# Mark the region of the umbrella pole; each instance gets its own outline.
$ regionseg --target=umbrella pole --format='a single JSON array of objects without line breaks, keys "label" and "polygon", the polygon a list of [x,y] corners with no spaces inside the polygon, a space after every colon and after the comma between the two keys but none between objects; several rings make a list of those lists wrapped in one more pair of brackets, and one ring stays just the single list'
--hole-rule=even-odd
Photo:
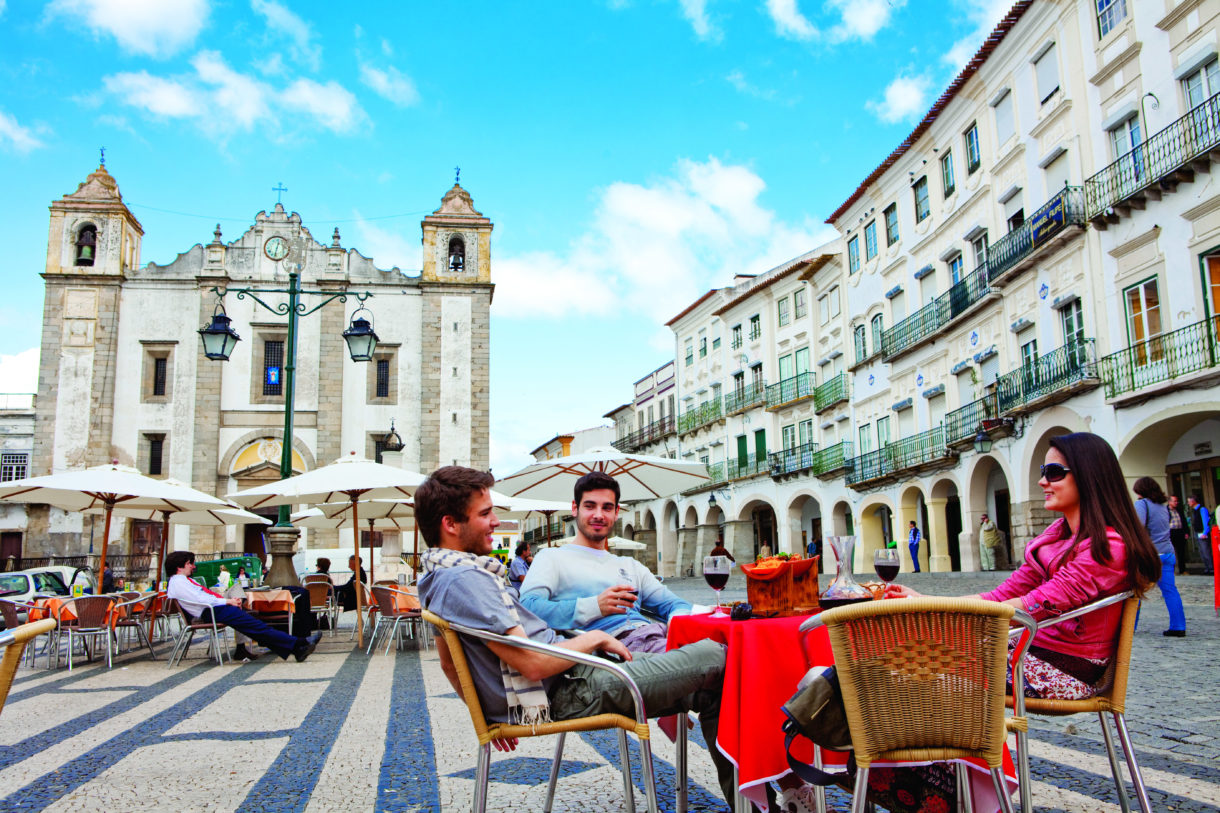
[{"label": "umbrella pole", "polygon": [[363,589],[360,577],[360,569],[359,552],[360,554],[357,497],[354,493],[351,498],[352,510],[352,523],[354,539],[354,552],[356,559],[353,580],[355,586],[356,608],[357,616],[356,620],[357,628],[358,647],[363,650]]},{"label": "umbrella pole", "polygon": [[413,531],[414,557],[412,561],[412,580],[414,584],[418,582],[419,543],[419,533],[418,522],[416,522]]},{"label": "umbrella pole", "polygon": [[373,560],[374,556],[374,543],[373,536],[375,520],[371,518],[367,520],[369,527],[369,533],[368,552],[370,560],[369,574],[369,583],[372,584],[376,583],[375,577]]},{"label": "umbrella pole", "polygon": [[545,525],[546,527],[546,547],[551,547],[551,515],[555,512],[551,511],[543,511]]},{"label": "umbrella pole", "polygon": [[170,521],[170,511],[162,511],[163,519],[161,539],[159,548],[157,565],[152,590],[154,594],[150,601],[151,603],[147,637],[150,642],[156,625],[157,611],[157,595],[164,565]]},{"label": "umbrella pole", "polygon": [[100,595],[104,579],[109,536],[112,514],[114,503],[107,500],[105,504],[105,512],[104,529],[99,567],[95,589],[95,594]]}]

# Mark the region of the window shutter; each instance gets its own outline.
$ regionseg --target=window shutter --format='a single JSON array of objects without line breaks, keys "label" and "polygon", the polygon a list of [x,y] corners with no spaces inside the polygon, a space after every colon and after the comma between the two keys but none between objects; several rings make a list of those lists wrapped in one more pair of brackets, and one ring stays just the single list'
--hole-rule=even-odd
[{"label": "window shutter", "polygon": [[1059,87],[1059,78],[1056,54],[1056,48],[1053,43],[1035,60],[1035,69],[1039,96],[1042,103],[1046,102],[1049,98]]}]

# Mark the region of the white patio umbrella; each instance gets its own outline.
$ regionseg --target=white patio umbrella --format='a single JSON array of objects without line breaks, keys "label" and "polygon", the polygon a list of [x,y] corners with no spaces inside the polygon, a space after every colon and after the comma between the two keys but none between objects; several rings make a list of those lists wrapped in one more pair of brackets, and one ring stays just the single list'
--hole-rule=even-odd
[{"label": "white patio umbrella", "polygon": [[550,547],[551,537],[551,515],[563,511],[571,511],[571,500],[544,500],[519,497],[507,497],[507,510],[497,510],[497,516],[502,519],[523,520],[534,514],[539,514],[543,516],[546,529],[546,544]]},{"label": "white patio umbrella", "polygon": [[[247,508],[270,506],[307,504],[314,505],[345,500],[351,504],[354,554],[359,555],[359,514],[356,504],[373,500],[409,499],[427,477],[419,473],[354,457],[344,457],[329,465],[295,476],[229,495],[237,503]],[[363,616],[359,572],[357,567],[355,574],[356,588],[358,641],[363,645]]]},{"label": "white patio umbrella", "polygon": [[65,510],[82,512],[95,508],[101,509],[105,516],[98,576],[99,586],[104,575],[112,514],[116,506],[159,511],[191,511],[235,507],[224,500],[186,486],[148,477],[131,467],[109,464],[9,482],[0,487],[0,502],[49,504]]},{"label": "white patio umbrella", "polygon": [[511,496],[556,500],[571,500],[575,481],[590,471],[601,471],[615,478],[621,489],[620,501],[626,502],[663,497],[705,484],[709,481],[706,465],[700,462],[684,461],[650,456],[626,454],[611,447],[598,447],[579,454],[534,463],[498,481],[496,489]]},{"label": "white patio umbrella", "polygon": [[622,537],[611,537],[607,540],[609,549],[616,550],[644,550],[648,547],[644,543]]},{"label": "white patio umbrella", "polygon": [[[368,550],[369,572],[370,581],[374,580],[372,531],[418,532],[414,520],[414,511],[412,503],[383,500],[375,500],[361,503],[358,522],[364,522],[370,534]],[[293,514],[291,519],[294,525],[307,528],[338,530],[353,527],[352,503],[332,503],[322,505]]]}]

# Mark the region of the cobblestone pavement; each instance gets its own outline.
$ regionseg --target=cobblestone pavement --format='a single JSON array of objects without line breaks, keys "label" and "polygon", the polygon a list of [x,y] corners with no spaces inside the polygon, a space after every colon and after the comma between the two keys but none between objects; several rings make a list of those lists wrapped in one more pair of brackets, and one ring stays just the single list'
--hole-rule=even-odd
[{"label": "cobblestone pavement", "polygon": [[[355,650],[344,628],[334,638],[327,635],[307,663],[283,662],[268,654],[251,663],[217,667],[197,644],[182,667],[166,668],[167,645],[158,646],[159,662],[136,653],[121,656],[111,671],[96,665],[53,671],[21,669],[0,721],[0,811],[198,810],[203,811],[428,811],[469,810],[475,761],[474,739],[466,711],[441,674],[434,650],[418,651],[410,641],[403,651],[369,657]],[[1128,720],[1155,810],[1191,811],[1220,810],[1220,709],[1215,700],[1220,627],[1210,604],[1210,583],[1200,576],[1180,579],[1188,617],[1188,638],[1162,638],[1168,616],[1155,591],[1145,605],[1135,645]],[[1033,719],[1034,799],[1040,810],[1083,812],[1118,810],[1097,719]],[[570,737],[554,810],[594,813],[624,809],[615,735],[596,733]],[[526,740],[513,754],[493,756],[489,810],[541,811],[553,739]],[[925,592],[952,595],[979,591],[996,583],[998,574],[905,574],[899,579]],[[711,765],[695,728],[690,759],[692,811],[721,810]],[[654,739],[663,809],[672,809],[674,748],[659,733]],[[713,594],[699,579],[670,581],[677,593],[709,603]],[[832,792],[832,810],[848,810],[846,796]],[[724,598],[742,598],[744,591],[734,578]],[[643,810],[642,784],[637,772],[635,798]]]}]

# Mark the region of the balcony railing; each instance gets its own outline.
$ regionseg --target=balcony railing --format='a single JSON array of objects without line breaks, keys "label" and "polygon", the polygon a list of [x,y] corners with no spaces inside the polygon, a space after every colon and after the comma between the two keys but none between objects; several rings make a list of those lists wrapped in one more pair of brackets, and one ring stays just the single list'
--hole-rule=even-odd
[{"label": "balcony railing", "polygon": [[963,313],[990,292],[987,267],[985,262],[931,303],[882,333],[882,355],[888,360],[936,333]]},{"label": "balcony railing", "polygon": [[1108,210],[1192,161],[1220,146],[1220,93],[1208,99],[1085,181],[1088,218],[1092,219],[1104,215]]},{"label": "balcony railing", "polygon": [[950,445],[972,439],[976,436],[984,420],[997,417],[994,397],[989,396],[969,403],[962,407],[947,414],[944,419],[943,424],[945,431],[945,442]]},{"label": "balcony railing", "polygon": [[814,403],[815,412],[819,413],[839,403],[847,400],[849,396],[849,387],[847,373],[839,373],[816,388],[814,392],[815,404]]},{"label": "balcony railing", "polygon": [[732,457],[726,461],[726,475],[728,480],[733,480],[769,474],[767,454],[758,455],[751,453],[746,458]]},{"label": "balcony railing", "polygon": [[1039,209],[1021,226],[1010,232],[990,246],[987,251],[987,268],[989,281],[994,284],[998,279],[1068,226],[1082,226],[1086,223],[1084,186],[1066,186],[1061,191]]},{"label": "balcony railing", "polygon": [[768,410],[807,398],[813,397],[815,390],[815,377],[813,372],[805,372],[783,380],[776,384],[767,387],[766,397]]},{"label": "balcony railing", "polygon": [[880,449],[855,457],[845,477],[846,484],[852,486],[889,477],[903,471],[953,459],[956,455],[946,445],[943,425],[930,430],[889,443]]},{"label": "balcony railing", "polygon": [[679,434],[686,434],[697,430],[720,419],[723,415],[722,401],[719,396],[712,400],[704,403],[697,407],[689,410],[679,417],[677,430]]},{"label": "balcony railing", "polygon": [[[547,526],[544,524],[543,526],[527,530],[523,533],[523,541],[530,543],[540,542],[544,542],[548,539]],[[565,531],[563,521],[554,521],[550,523],[550,530],[549,539],[554,540],[563,538]]]},{"label": "balcony railing", "polygon": [[671,414],[659,419],[630,434],[616,440],[611,444],[618,450],[631,453],[676,432],[676,422]]},{"label": "balcony railing", "polygon": [[1101,359],[1099,363],[1101,376],[1105,381],[1107,398],[1111,398],[1156,384],[1168,382],[1180,377],[1205,370],[1220,368],[1220,316],[1214,316],[1209,319],[1143,341]]},{"label": "balcony railing", "polygon": [[1020,409],[1044,397],[1064,390],[1080,382],[1097,379],[1098,371],[1094,340],[1086,338],[1072,342],[1036,359],[1033,363],[1024,365],[998,378],[995,387],[995,397],[1000,414]]},{"label": "balcony railing", "polygon": [[724,411],[726,415],[747,409],[766,402],[766,382],[759,382],[740,389],[735,389],[730,393],[724,396]]},{"label": "balcony railing", "polygon": [[810,469],[811,474],[819,476],[840,470],[848,466],[853,455],[853,441],[842,441],[836,444],[819,450],[814,453],[811,460]]},{"label": "balcony railing", "polygon": [[818,448],[817,442],[809,442],[804,444],[786,449],[769,455],[770,472],[772,477],[776,477],[812,468]]}]

